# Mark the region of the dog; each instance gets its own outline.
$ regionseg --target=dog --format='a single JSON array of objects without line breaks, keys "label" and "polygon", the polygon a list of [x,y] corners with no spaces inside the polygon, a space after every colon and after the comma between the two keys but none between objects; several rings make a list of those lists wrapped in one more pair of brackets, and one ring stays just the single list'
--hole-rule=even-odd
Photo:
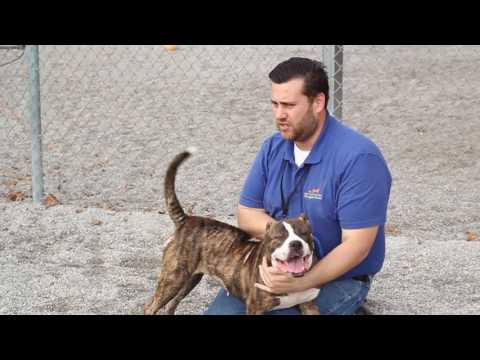
[{"label": "dog", "polygon": [[268,265],[300,277],[310,269],[314,261],[314,245],[309,222],[303,215],[295,218],[272,222],[267,225],[264,240],[258,240],[239,228],[210,218],[186,215],[177,198],[175,190],[175,180],[178,168],[195,150],[188,149],[175,157],[168,167],[164,184],[166,207],[168,213],[175,225],[175,232],[164,248],[161,269],[154,294],[144,307],[144,314],[149,315],[155,314],[164,307],[166,314],[173,315],[178,305],[194,288],[206,273],[218,281],[229,293],[243,300],[246,305],[246,313],[259,315],[271,310],[286,308],[298,305],[303,315],[319,314],[319,309],[314,301],[320,290],[316,288],[297,293],[275,295],[254,286],[255,283],[263,284],[259,272],[259,267],[265,255]]}]

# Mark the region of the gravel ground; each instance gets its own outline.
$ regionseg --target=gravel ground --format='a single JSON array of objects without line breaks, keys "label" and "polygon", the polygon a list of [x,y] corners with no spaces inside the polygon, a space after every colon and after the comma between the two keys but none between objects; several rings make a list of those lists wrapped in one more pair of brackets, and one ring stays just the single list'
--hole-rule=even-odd
[{"label": "gravel ground", "polygon": [[[322,57],[318,46],[234,46],[228,47],[180,46],[176,52],[168,52],[162,47],[104,47],[94,48],[53,46],[40,48],[42,78],[45,190],[58,198],[62,204],[46,209],[31,203],[28,127],[21,107],[25,102],[25,72],[21,65],[0,67],[0,194],[21,190],[28,198],[12,203],[0,195],[0,314],[141,314],[142,305],[153,292],[164,238],[174,229],[170,219],[164,213],[162,187],[164,172],[173,155],[191,145],[200,151],[178,171],[178,193],[183,205],[197,213],[235,224],[234,213],[243,179],[262,140],[274,130],[269,102],[270,88],[266,74],[277,62],[294,55]],[[480,293],[474,285],[480,282],[480,241],[467,241],[466,231],[480,232],[479,199],[480,172],[477,115],[480,111],[480,75],[476,69],[480,58],[480,46],[344,46],[344,122],[371,137],[382,149],[394,176],[388,219],[387,252],[384,268],[376,277],[367,303],[376,314],[477,314],[480,309]],[[218,289],[218,284],[206,278],[179,306],[178,314],[201,314]]]}]

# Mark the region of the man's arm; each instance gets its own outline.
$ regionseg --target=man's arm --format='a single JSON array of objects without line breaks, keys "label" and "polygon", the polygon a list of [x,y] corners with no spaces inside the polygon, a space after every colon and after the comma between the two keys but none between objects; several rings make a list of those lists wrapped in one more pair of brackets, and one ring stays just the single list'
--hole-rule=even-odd
[{"label": "man's arm", "polygon": [[306,289],[314,287],[318,287],[341,276],[362,262],[367,257],[376,237],[379,226],[374,226],[368,228],[347,230],[342,228],[342,242],[325,257],[314,266],[305,276],[303,285]]},{"label": "man's arm", "polygon": [[237,212],[237,220],[239,227],[243,230],[247,232],[255,238],[263,240],[264,238],[267,223],[274,221],[274,219],[268,215],[264,209],[254,208],[247,207],[239,204]]},{"label": "man's arm", "polygon": [[255,286],[270,292],[277,294],[295,292],[306,290],[312,288],[318,288],[324,284],[339,277],[361,263],[367,256],[375,240],[378,230],[378,226],[374,226],[368,228],[349,230],[342,229],[342,242],[301,278],[296,278],[289,274],[286,274],[271,267],[267,268],[265,262],[261,268],[261,274],[266,286],[266,288],[260,284]]}]

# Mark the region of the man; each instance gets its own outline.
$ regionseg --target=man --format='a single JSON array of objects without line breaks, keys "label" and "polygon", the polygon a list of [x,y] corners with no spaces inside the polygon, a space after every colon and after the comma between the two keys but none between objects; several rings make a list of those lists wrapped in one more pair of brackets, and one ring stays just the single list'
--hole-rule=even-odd
[{"label": "man", "polygon": [[[256,284],[260,289],[276,294],[296,292],[315,287],[322,289],[316,300],[322,314],[354,314],[364,302],[369,291],[373,275],[381,269],[384,260],[385,246],[384,228],[391,185],[391,177],[387,164],[377,146],[369,139],[342,124],[327,111],[329,87],[327,74],[322,63],[304,58],[291,58],[275,67],[269,75],[272,82],[272,109],[279,132],[266,139],[257,155],[243,188],[238,209],[238,223],[240,227],[259,239],[263,239],[267,222],[305,214],[312,226],[316,254],[319,260],[304,277],[296,277],[267,266],[265,260],[260,268],[263,284]],[[245,314],[245,306],[240,300],[221,290],[205,314]],[[267,314],[300,314],[297,307],[273,311]]]}]

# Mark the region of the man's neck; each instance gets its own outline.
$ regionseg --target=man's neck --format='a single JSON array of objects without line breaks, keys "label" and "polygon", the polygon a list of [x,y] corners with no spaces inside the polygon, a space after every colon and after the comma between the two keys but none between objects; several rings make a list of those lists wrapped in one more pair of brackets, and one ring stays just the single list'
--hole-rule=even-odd
[{"label": "man's neck", "polygon": [[300,141],[295,141],[295,145],[301,150],[305,151],[309,151],[311,150],[318,139],[325,125],[326,119],[326,111],[324,111],[320,114],[319,121],[319,125],[315,132],[307,139],[303,141],[299,142]]}]

